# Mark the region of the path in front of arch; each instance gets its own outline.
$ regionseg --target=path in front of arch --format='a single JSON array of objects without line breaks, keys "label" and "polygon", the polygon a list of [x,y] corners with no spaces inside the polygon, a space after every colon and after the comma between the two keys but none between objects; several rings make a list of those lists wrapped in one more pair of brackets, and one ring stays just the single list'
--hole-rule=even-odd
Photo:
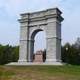
[{"label": "path in front of arch", "polygon": [[64,63],[56,62],[43,62],[45,63],[41,62],[21,62],[23,63],[19,62],[13,62],[5,65],[16,66],[23,66],[36,65],[64,65]]}]

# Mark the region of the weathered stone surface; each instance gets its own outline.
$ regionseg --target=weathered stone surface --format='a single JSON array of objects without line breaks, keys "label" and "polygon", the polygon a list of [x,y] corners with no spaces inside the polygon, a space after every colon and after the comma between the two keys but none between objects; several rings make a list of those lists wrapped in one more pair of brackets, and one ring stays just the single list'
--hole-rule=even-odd
[{"label": "weathered stone surface", "polygon": [[27,13],[21,14],[21,19],[19,19],[20,25],[21,23],[20,32],[20,51],[19,58],[18,62],[20,63],[21,61],[21,63],[25,62],[28,63],[33,61],[34,43],[34,38],[36,34],[40,31],[45,31],[46,33],[46,41],[47,45],[46,54],[46,62],[44,63],[51,63],[55,64],[58,63],[58,65],[61,61],[61,23],[63,20],[62,15],[61,17],[62,12],[57,8],[52,8],[54,9],[48,9],[43,11],[31,13]]}]

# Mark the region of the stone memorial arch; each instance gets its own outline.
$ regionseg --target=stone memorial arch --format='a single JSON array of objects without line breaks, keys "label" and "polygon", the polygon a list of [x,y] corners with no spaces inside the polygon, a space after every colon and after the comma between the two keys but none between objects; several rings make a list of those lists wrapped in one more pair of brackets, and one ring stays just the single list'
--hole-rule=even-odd
[{"label": "stone memorial arch", "polygon": [[62,12],[57,8],[51,8],[53,9],[49,9],[42,11],[30,13],[27,13],[21,14],[21,19],[19,19],[20,25],[20,49],[19,58],[18,62],[25,62],[30,63],[28,62],[33,62],[33,58],[34,46],[34,38],[37,33],[41,31],[45,31],[46,33],[46,59],[45,63],[50,63],[48,62],[54,63],[61,62],[61,23],[63,20],[62,15],[61,17]]}]

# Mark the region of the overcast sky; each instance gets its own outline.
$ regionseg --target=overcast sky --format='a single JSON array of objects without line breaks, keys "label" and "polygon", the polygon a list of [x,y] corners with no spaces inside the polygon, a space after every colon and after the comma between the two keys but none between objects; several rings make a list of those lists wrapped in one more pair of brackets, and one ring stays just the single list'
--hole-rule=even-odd
[{"label": "overcast sky", "polygon": [[[73,43],[74,41],[75,43],[76,38],[79,37],[80,37],[80,0],[0,0],[0,44],[5,44],[18,45],[19,43],[19,26],[20,26],[17,20],[20,16],[18,15],[21,13],[27,12],[31,12],[43,10],[49,8],[58,7],[63,13],[64,20],[62,24],[62,42],[63,44],[67,42]],[[41,44],[44,44],[44,45],[41,45],[38,47],[45,47],[43,46],[45,45],[44,42]],[[40,40],[38,41],[40,45],[41,42],[40,41]],[[41,33],[38,35],[42,34],[44,33]],[[46,40],[42,40],[44,41]]]}]

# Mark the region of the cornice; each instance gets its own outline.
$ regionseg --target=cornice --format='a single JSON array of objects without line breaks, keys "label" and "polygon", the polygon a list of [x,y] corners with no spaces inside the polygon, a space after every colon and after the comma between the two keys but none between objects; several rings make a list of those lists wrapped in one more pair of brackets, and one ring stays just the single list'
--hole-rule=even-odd
[{"label": "cornice", "polygon": [[42,11],[35,12],[31,13],[27,13],[21,14],[21,19],[17,20],[21,23],[23,23],[31,21],[32,22],[36,21],[47,20],[51,18],[55,18],[61,22],[64,20],[62,16],[61,17],[62,12],[57,8],[51,8],[53,9],[49,9]]}]

